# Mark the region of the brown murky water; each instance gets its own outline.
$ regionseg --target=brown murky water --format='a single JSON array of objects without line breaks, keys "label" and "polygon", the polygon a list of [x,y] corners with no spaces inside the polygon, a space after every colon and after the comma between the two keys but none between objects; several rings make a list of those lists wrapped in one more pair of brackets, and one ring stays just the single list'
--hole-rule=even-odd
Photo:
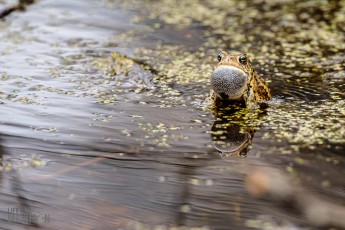
[{"label": "brown murky water", "polygon": [[[185,227],[199,229],[315,229],[300,213],[269,200],[252,197],[245,189],[244,180],[249,171],[256,167],[267,166],[280,169],[299,181],[306,188],[325,199],[345,206],[345,182],[341,176],[344,172],[345,122],[344,19],[345,1],[327,3],[310,1],[298,4],[294,1],[280,1],[264,4],[259,1],[191,1],[182,3],[168,0],[156,2],[144,1],[62,1],[42,0],[28,7],[26,11],[13,13],[0,22],[0,106],[1,148],[2,161],[0,183],[0,229],[176,229]],[[204,101],[209,91],[209,77],[215,64],[217,53],[221,50],[245,50],[252,55],[257,71],[268,79],[274,98],[265,111],[229,113],[215,119],[210,111],[204,108]],[[22,210],[31,214],[31,219],[22,218]],[[3,8],[11,1],[0,1]]]}]

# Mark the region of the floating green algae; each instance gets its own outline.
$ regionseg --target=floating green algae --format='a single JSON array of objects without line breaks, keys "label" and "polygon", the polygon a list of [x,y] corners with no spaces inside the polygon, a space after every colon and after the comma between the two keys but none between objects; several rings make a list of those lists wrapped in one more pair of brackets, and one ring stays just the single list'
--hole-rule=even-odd
[{"label": "floating green algae", "polygon": [[0,173],[3,172],[8,172],[20,169],[30,168],[35,167],[44,166],[48,163],[45,160],[41,159],[41,157],[37,155],[32,155],[23,157],[22,156],[12,159],[5,159],[7,160],[0,159]]},{"label": "floating green algae", "polygon": [[200,48],[196,51],[191,51],[185,50],[183,46],[166,45],[158,44],[154,49],[150,49],[140,48],[136,50],[136,54],[141,57],[142,60],[150,64],[157,73],[156,79],[164,83],[169,84],[173,83],[182,84],[187,84],[208,83],[213,66],[212,60],[216,59],[214,55],[210,56],[206,56],[202,48]]},{"label": "floating green algae", "polygon": [[179,127],[172,124],[158,123],[159,124],[145,123],[138,123],[139,128],[140,128],[147,133],[143,136],[144,140],[145,138],[149,144],[155,145],[161,147],[171,147],[172,144],[179,141],[188,139],[189,138],[185,135],[179,133],[175,133],[176,130],[180,130],[183,127]]},{"label": "floating green algae", "polygon": [[100,92],[95,96],[98,98],[98,102],[105,104],[115,103],[117,99],[117,95],[120,94],[132,92],[139,93],[143,91],[149,91],[155,89],[151,83],[152,74],[149,71],[145,70],[145,66],[142,66],[134,61],[118,53],[113,53],[109,56],[99,57],[93,60],[91,63],[92,68],[102,73],[98,80],[100,84],[112,85],[114,89],[110,92]]},{"label": "floating green algae", "polygon": [[112,53],[111,56],[107,57],[102,57],[93,61],[93,66],[101,70],[102,70],[105,75],[110,77],[111,80],[114,80],[116,75],[125,74],[127,77],[132,68],[134,64],[135,64],[133,60],[127,58],[117,53]]},{"label": "floating green algae", "polygon": [[[172,30],[177,34],[185,36],[185,42],[195,39],[193,28],[204,28],[200,34],[201,45],[171,44],[161,42],[149,47],[139,46],[133,57],[139,59],[154,71],[154,82],[160,86],[159,90],[152,92],[151,96],[160,98],[160,106],[165,108],[180,105],[186,106],[195,101],[203,101],[207,98],[210,88],[210,77],[216,63],[216,54],[223,49],[230,51],[235,50],[246,51],[254,61],[254,68],[268,81],[274,97],[265,119],[246,118],[246,112],[241,112],[229,118],[229,123],[240,122],[243,127],[260,124],[267,130],[263,137],[278,142],[287,142],[292,146],[300,145],[312,148],[321,145],[345,143],[344,128],[344,113],[345,61],[345,36],[343,28],[345,27],[345,1],[300,1],[292,0],[267,2],[259,0],[251,1],[204,1],[196,0],[181,2],[174,0],[163,0],[158,2],[144,1],[140,3],[125,0],[124,7],[131,9],[140,9],[140,13],[132,19],[133,22],[147,25],[150,29],[128,31],[116,38],[134,45],[141,39],[150,34],[166,30]],[[109,4],[122,1],[108,1]],[[238,120],[236,116],[244,118]],[[280,102],[275,105],[275,100]]]},{"label": "floating green algae", "polygon": [[[257,123],[271,128],[269,132],[265,133],[264,138],[272,138],[279,142],[286,141],[291,144],[302,144],[310,147],[327,143],[345,143],[344,129],[345,125],[344,112],[344,102],[339,96],[344,95],[341,91],[333,87],[331,92],[326,92],[332,95],[329,99],[324,99],[321,103],[312,101],[308,102],[301,100],[289,100],[281,102],[280,106],[273,106],[267,110],[269,111],[266,121],[261,121],[250,115],[250,112],[243,110],[229,117],[229,123],[240,121],[240,125],[245,129],[249,127],[257,129]],[[139,51],[140,55],[146,57],[146,61],[152,65],[158,73],[155,79],[162,84],[167,86],[172,84],[185,85],[193,87],[199,83],[203,85],[204,95],[200,95],[200,99],[207,97],[209,85],[210,69],[213,69],[210,63],[210,58],[205,58],[202,50],[195,53],[182,50],[176,47],[158,45],[157,49],[152,49],[148,51],[141,49]],[[312,85],[314,74],[300,78],[293,79],[291,87],[296,87],[295,82],[301,82],[298,90],[308,92],[308,89]],[[170,58],[179,58],[179,60],[170,62],[164,60],[168,53]],[[166,92],[173,91],[173,89],[167,87]],[[322,92],[315,90],[314,94],[317,95]],[[286,78],[286,85],[289,85],[289,78]],[[328,84],[332,87],[333,82],[329,80]],[[318,79],[323,81],[322,77]]]},{"label": "floating green algae", "polygon": [[263,125],[268,127],[269,132],[265,132],[264,138],[273,138],[279,141],[287,141],[292,144],[299,144],[306,147],[313,148],[318,145],[337,144],[345,143],[345,100],[337,100],[335,101],[308,102],[296,101],[287,101],[289,109],[288,111],[285,107],[277,107],[269,108],[267,119],[263,124]]}]

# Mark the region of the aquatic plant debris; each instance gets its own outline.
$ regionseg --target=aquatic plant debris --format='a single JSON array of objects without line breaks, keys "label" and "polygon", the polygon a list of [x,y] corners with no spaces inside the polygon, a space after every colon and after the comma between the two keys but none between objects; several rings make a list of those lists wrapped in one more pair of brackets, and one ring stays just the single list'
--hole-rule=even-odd
[{"label": "aquatic plant debris", "polygon": [[161,123],[155,124],[149,123],[143,124],[145,123],[138,123],[139,127],[146,132],[146,134],[143,138],[147,139],[149,144],[158,145],[156,146],[163,147],[171,147],[172,144],[181,140],[187,140],[188,138],[186,135],[178,133],[174,133],[174,131],[182,129],[181,127],[178,127],[172,124],[168,125],[168,124]]},{"label": "aquatic plant debris", "polygon": [[44,166],[48,163],[46,161],[41,158],[41,156],[35,155],[29,155],[25,156],[21,156],[16,158],[3,160],[4,159],[0,159],[0,173],[4,172],[8,172],[15,171],[20,169],[24,169],[34,167],[39,167]]},{"label": "aquatic plant debris", "polygon": [[285,141],[294,144],[301,144],[306,146],[304,147],[314,148],[318,145],[337,144],[345,143],[345,100],[339,100],[331,101],[327,100],[315,102],[309,102],[288,100],[284,103],[289,103],[289,111],[282,107],[277,107],[269,108],[267,119],[268,120],[262,124],[267,127],[264,138],[270,138],[274,137],[278,142]]}]

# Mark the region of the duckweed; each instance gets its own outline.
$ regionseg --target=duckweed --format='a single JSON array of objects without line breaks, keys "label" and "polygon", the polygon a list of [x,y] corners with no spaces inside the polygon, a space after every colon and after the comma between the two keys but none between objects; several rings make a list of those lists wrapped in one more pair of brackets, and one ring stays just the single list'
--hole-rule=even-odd
[{"label": "duckweed", "polygon": [[[207,28],[200,35],[203,40],[200,46],[186,46],[161,43],[150,49],[141,47],[137,49],[135,56],[155,70],[154,82],[161,86],[160,90],[151,95],[161,98],[161,107],[172,107],[177,104],[185,105],[196,99],[201,100],[206,100],[209,90],[209,80],[211,72],[216,63],[215,56],[220,49],[248,51],[254,62],[256,68],[269,82],[274,97],[284,99],[279,105],[270,105],[267,116],[262,121],[247,111],[242,111],[229,118],[229,122],[237,122],[246,128],[255,129],[259,123],[267,130],[263,138],[287,142],[292,146],[299,144],[312,148],[329,143],[337,144],[345,142],[344,128],[344,78],[336,78],[345,74],[345,64],[343,55],[345,48],[344,35],[341,31],[344,26],[345,5],[343,1],[338,2],[316,1],[301,2],[293,0],[268,2],[254,1],[202,1],[196,0],[180,3],[173,0],[165,0],[150,4],[146,2],[131,5],[126,1],[128,8],[135,8],[140,6],[143,13],[133,19],[134,22],[152,25],[148,33],[153,33],[173,27],[176,33],[181,33],[193,39],[193,26],[201,25]],[[145,32],[132,31],[123,35],[122,39],[134,41],[140,37],[145,36]],[[319,9],[323,11],[322,20],[316,13]],[[281,83],[286,87],[280,88]]]}]

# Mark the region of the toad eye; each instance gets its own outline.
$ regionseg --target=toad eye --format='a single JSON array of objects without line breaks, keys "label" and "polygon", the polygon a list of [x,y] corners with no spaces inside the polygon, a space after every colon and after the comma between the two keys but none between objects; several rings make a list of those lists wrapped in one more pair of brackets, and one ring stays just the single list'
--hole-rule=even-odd
[{"label": "toad eye", "polygon": [[246,64],[247,62],[247,57],[245,55],[241,55],[239,58],[239,62],[242,64]]},{"label": "toad eye", "polygon": [[222,52],[220,52],[217,57],[218,61],[220,62],[222,59]]}]

